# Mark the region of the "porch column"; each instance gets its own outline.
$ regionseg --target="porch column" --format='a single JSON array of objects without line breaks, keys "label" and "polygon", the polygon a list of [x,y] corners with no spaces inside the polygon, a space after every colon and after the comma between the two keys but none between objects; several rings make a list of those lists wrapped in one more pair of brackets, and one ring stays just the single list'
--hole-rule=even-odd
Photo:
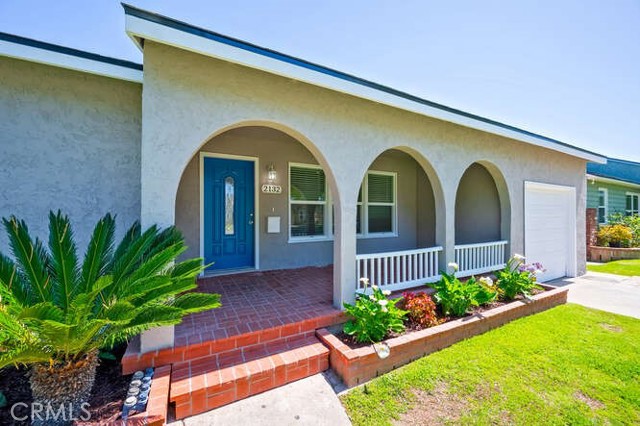
[{"label": "porch column", "polygon": [[[140,221],[143,230],[155,224],[162,228],[174,225],[175,221],[175,191],[171,188],[177,188],[176,178],[165,171],[171,167],[169,160],[158,155],[158,150],[145,144],[144,133],[141,154],[141,214]],[[174,343],[174,326],[162,326],[143,332],[140,336],[140,352],[145,353],[159,349],[173,347]]]},{"label": "porch column", "polygon": [[336,208],[335,215],[334,258],[334,271],[333,298],[334,306],[339,309],[343,309],[343,303],[354,303],[355,299],[356,283],[356,219],[357,209],[355,199],[353,200],[342,200],[340,204],[340,208]]},{"label": "porch column", "polygon": [[440,260],[440,269],[443,271],[447,271],[447,265],[451,262],[455,262],[455,216],[456,194],[456,190],[444,191],[444,211],[442,212],[445,219],[443,224],[437,226],[444,231],[444,235],[441,240],[444,243],[440,243],[443,247],[443,255]]}]

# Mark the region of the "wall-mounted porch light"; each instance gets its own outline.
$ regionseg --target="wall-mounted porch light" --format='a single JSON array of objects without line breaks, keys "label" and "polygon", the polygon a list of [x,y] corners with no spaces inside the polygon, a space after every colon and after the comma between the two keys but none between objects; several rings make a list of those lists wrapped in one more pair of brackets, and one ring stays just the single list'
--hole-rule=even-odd
[{"label": "wall-mounted porch light", "polygon": [[273,163],[270,163],[267,167],[267,172],[268,170],[267,177],[267,178],[270,184],[276,181],[277,177],[277,173],[275,169],[275,167]]}]

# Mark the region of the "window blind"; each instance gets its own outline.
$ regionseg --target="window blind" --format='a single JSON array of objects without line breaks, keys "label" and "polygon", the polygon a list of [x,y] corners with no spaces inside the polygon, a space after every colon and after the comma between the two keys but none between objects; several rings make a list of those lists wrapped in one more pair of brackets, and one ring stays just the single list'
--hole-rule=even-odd
[{"label": "window blind", "polygon": [[290,169],[291,193],[290,194],[291,200],[300,201],[326,201],[326,184],[325,175],[322,169],[298,167],[292,166]]}]

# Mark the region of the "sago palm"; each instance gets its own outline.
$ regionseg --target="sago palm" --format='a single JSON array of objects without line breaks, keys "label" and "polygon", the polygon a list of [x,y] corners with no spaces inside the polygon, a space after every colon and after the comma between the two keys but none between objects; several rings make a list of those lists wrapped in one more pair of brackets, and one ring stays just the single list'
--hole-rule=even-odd
[{"label": "sago palm", "polygon": [[13,258],[0,253],[0,368],[13,364],[31,365],[31,384],[35,402],[56,405],[73,403],[76,410],[88,398],[95,376],[98,349],[111,347],[153,327],[178,324],[184,315],[219,307],[219,295],[193,292],[197,275],[203,270],[202,259],[193,259],[180,262],[174,261],[186,248],[180,233],[172,227],[161,230],[153,226],[143,232],[137,223],[130,228],[118,245],[114,245],[115,219],[108,214],[98,221],[81,263],[68,216],[50,212],[48,250],[41,240],[31,238],[25,222],[13,217],[3,219]]}]

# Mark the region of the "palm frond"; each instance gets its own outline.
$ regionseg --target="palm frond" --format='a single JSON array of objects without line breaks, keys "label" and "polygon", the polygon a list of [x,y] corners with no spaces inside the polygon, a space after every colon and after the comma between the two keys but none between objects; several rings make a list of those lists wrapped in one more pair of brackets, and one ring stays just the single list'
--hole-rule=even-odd
[{"label": "palm frond", "polygon": [[43,247],[42,242],[37,239],[34,242],[29,235],[28,229],[24,221],[19,221],[15,216],[11,216],[9,219],[3,218],[3,223],[9,237],[10,246],[19,268],[23,273],[33,288],[33,297],[31,302],[42,302],[48,300],[50,292],[49,285],[49,277],[47,271],[47,267],[49,263],[49,257]]},{"label": "palm frond", "polygon": [[219,294],[193,293],[188,293],[178,296],[170,305],[177,308],[186,313],[195,313],[217,308],[221,306]]},{"label": "palm frond", "polygon": [[[31,304],[32,296],[28,286],[25,286],[24,282],[16,264],[11,259],[0,253],[0,295],[3,299],[7,299],[11,294],[12,305],[27,305]],[[9,301],[5,300],[5,304]]]},{"label": "palm frond", "polygon": [[105,308],[102,317],[114,323],[126,323],[133,318],[136,314],[135,307],[132,303],[125,301],[119,301]]},{"label": "palm frond", "polygon": [[185,279],[181,280],[175,280],[165,285],[149,290],[144,293],[135,295],[127,299],[137,306],[142,306],[154,302],[164,302],[176,295],[185,292],[195,289],[197,287],[193,279]]},{"label": "palm frond", "polygon": [[93,282],[91,286],[86,292],[76,295],[70,306],[68,313],[69,321],[74,322],[80,322],[91,315],[96,316],[99,311],[106,305],[107,300],[101,296],[102,292],[113,284],[113,280],[111,275],[103,275]]},{"label": "palm frond", "polygon": [[59,322],[64,321],[64,311],[50,302],[42,302],[22,309],[17,317],[20,320],[26,320],[30,319],[43,321],[48,320]]},{"label": "palm frond", "polygon": [[147,255],[152,256],[159,252],[164,250],[169,247],[175,245],[180,244],[184,245],[184,239],[181,232],[174,226],[170,226],[158,232],[151,246]]},{"label": "palm frond", "polygon": [[130,247],[133,242],[140,237],[141,233],[141,227],[140,223],[136,221],[132,225],[127,231],[121,241],[118,245],[113,255],[112,262],[109,269],[112,270],[114,265],[113,263],[122,258],[124,254]]},{"label": "palm frond", "polygon": [[93,319],[93,320],[83,323],[71,330],[71,334],[70,345],[67,346],[67,353],[71,355],[87,353],[94,349],[102,347],[107,336],[104,331],[108,328],[110,324],[109,321],[100,319]]},{"label": "palm frond", "polygon": [[123,282],[121,286],[125,287],[128,282],[133,282],[142,278],[156,275],[166,269],[174,259],[186,250],[184,243],[175,243],[177,244],[170,245],[160,250],[156,251],[153,255],[143,258],[137,268],[130,275],[125,278],[127,282]]},{"label": "palm frond", "polygon": [[107,267],[110,263],[113,250],[113,246],[115,230],[115,218],[109,214],[99,220],[95,227],[87,249],[82,267],[82,277],[83,291],[89,291],[89,287],[102,275],[107,273]]},{"label": "palm frond", "polygon": [[138,279],[130,285],[123,287],[119,294],[121,299],[128,300],[145,294],[151,291],[166,287],[172,286],[175,282],[171,278],[164,275],[156,275]]},{"label": "palm frond", "polygon": [[175,324],[180,322],[182,318],[181,310],[178,308],[170,306],[158,304],[158,305],[147,307],[139,312],[128,324],[129,327],[142,326],[148,327],[147,329],[159,326],[170,325]]},{"label": "palm frond", "polygon": [[45,350],[45,348],[39,348],[31,346],[19,346],[5,352],[0,352],[0,369],[11,365],[15,366],[20,365],[27,365],[42,362],[46,362],[51,359],[53,354]]},{"label": "palm frond", "polygon": [[175,263],[170,269],[169,274],[173,277],[195,277],[201,273],[208,265],[204,265],[204,258],[193,258],[195,259],[190,259],[180,262]]},{"label": "palm frond", "polygon": [[56,213],[49,212],[49,248],[51,255],[51,261],[49,265],[51,273],[51,284],[56,303],[62,310],[66,312],[72,299],[78,288],[79,282],[79,272],[77,251],[70,222],[67,216],[62,215],[61,210]]},{"label": "palm frond", "polygon": [[111,272],[114,280],[114,285],[110,290],[106,292],[109,295],[116,291],[121,287],[122,281],[138,267],[147,252],[153,243],[157,234],[157,227],[152,226],[138,237],[134,238],[128,248],[122,252],[120,256],[114,254],[113,264]]}]

